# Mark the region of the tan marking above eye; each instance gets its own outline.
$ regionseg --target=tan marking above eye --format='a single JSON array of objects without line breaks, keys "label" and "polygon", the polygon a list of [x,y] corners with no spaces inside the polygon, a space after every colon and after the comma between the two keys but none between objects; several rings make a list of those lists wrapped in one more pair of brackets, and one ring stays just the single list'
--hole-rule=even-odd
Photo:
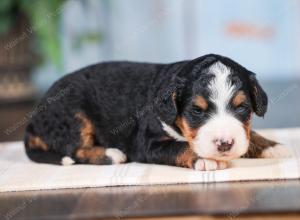
[{"label": "tan marking above eye", "polygon": [[245,93],[242,91],[238,91],[234,97],[232,101],[232,104],[236,107],[240,105],[244,102],[245,102],[247,98],[246,97]]},{"label": "tan marking above eye", "polygon": [[206,110],[208,108],[208,104],[206,100],[203,96],[197,96],[194,100],[195,105],[196,105],[202,109],[202,110]]}]

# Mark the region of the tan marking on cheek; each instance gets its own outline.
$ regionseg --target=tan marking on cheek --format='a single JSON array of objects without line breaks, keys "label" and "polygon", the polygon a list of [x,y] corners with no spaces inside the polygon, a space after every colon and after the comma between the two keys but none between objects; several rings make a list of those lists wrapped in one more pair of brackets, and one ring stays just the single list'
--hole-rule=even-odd
[{"label": "tan marking on cheek", "polygon": [[192,149],[187,146],[187,148],[180,154],[176,157],[176,162],[175,160],[176,165],[182,167],[193,168],[194,162],[196,161],[197,157],[197,156],[192,150]]},{"label": "tan marking on cheek", "polygon": [[83,148],[88,147],[92,147],[94,143],[95,128],[94,127],[92,123],[83,113],[80,112],[75,115],[81,122],[82,123],[80,131],[81,142],[81,146],[79,146]]},{"label": "tan marking on cheek", "polygon": [[243,128],[244,128],[246,135],[246,137],[249,141],[250,139],[251,127],[251,123],[252,122],[248,121],[247,122],[243,124]]},{"label": "tan marking on cheek", "polygon": [[236,107],[240,105],[241,104],[246,101],[246,96],[243,91],[239,91],[235,96],[232,101],[232,104]]},{"label": "tan marking on cheek", "polygon": [[206,100],[203,96],[197,96],[194,101],[195,105],[196,105],[202,109],[202,110],[206,110],[208,108],[208,104]]},{"label": "tan marking on cheek", "polygon": [[191,128],[186,119],[181,117],[178,117],[176,120],[176,124],[180,129],[183,135],[188,141],[191,146],[192,146],[193,142],[193,140],[196,136],[199,129],[200,128]]},{"label": "tan marking on cheek", "polygon": [[37,149],[41,150],[46,151],[48,150],[48,146],[40,137],[36,136],[29,135],[31,136],[29,136],[29,140],[28,142],[29,148],[33,149]]},{"label": "tan marking on cheek", "polygon": [[243,127],[245,131],[246,135],[246,137],[249,141],[250,139],[251,134],[252,120],[252,113],[251,113],[249,118],[244,124],[243,122]]}]

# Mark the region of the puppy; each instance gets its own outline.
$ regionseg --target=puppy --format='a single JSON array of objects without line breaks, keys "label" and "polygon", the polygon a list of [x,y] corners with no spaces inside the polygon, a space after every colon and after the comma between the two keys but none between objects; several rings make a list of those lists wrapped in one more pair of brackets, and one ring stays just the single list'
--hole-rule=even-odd
[{"label": "puppy", "polygon": [[117,164],[133,161],[137,162],[163,164],[191,168],[198,170],[214,170],[227,168],[227,161],[241,157],[255,158],[260,157],[286,157],[289,153],[286,148],[273,141],[263,137],[251,130],[251,120],[254,113],[259,116],[264,116],[267,110],[267,96],[258,82],[254,74],[229,58],[218,55],[210,54],[191,60],[167,64],[157,64],[126,62],[110,62],[93,65],[63,77],[52,86],[37,106],[26,129],[25,138],[26,152],[29,158],[36,162],[67,165],[74,164]]}]

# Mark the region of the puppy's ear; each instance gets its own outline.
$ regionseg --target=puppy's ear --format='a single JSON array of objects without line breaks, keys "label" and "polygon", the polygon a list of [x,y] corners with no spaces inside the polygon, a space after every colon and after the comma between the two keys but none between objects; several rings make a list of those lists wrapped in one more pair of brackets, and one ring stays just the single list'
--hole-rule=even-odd
[{"label": "puppy's ear", "polygon": [[170,125],[174,123],[176,119],[178,112],[178,102],[180,95],[181,97],[181,92],[184,85],[184,81],[181,77],[177,77],[171,81],[169,85],[159,91],[155,102],[156,110],[161,121],[165,122],[165,123]]},{"label": "puppy's ear", "polygon": [[268,100],[267,95],[258,82],[254,73],[250,72],[249,78],[250,80],[250,92],[251,100],[254,111],[258,116],[262,117],[266,113],[268,104]]}]

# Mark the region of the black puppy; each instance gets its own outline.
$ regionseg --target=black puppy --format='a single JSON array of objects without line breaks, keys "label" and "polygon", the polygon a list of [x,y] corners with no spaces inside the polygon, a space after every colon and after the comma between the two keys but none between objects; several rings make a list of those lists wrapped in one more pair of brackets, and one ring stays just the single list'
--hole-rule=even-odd
[{"label": "black puppy", "polygon": [[69,165],[74,163],[83,164],[114,164],[134,161],[138,162],[164,164],[192,168],[199,170],[213,170],[226,168],[229,160],[241,157],[279,157],[288,156],[289,152],[283,147],[275,142],[264,138],[251,130],[251,120],[253,112],[262,117],[267,109],[267,96],[256,79],[254,74],[232,60],[219,55],[206,55],[196,59],[169,64],[158,64],[123,62],[110,62],[93,65],[63,77],[52,86],[38,105],[26,130],[25,143],[27,154],[33,161],[47,163]]}]

